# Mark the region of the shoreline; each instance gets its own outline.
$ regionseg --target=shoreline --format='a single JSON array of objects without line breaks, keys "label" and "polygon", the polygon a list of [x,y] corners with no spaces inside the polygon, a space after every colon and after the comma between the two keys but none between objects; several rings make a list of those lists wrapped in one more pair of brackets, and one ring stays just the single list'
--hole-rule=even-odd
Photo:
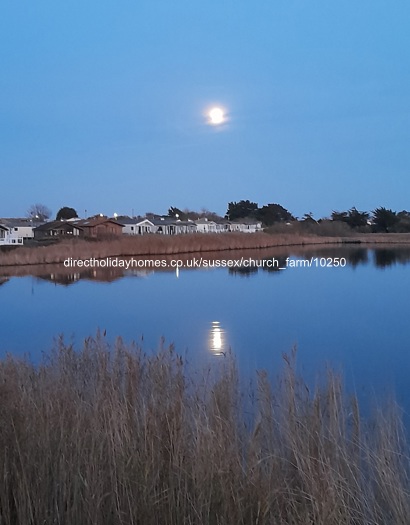
[{"label": "shoreline", "polygon": [[149,235],[137,238],[131,237],[98,241],[81,240],[73,239],[46,246],[22,247],[0,252],[0,267],[6,269],[44,265],[53,265],[60,264],[68,258],[87,259],[91,258],[102,259],[109,257],[150,257],[184,255],[215,252],[220,253],[233,251],[271,249],[276,248],[315,247],[329,245],[339,246],[348,245],[410,245],[410,233],[376,233],[334,237],[313,235],[287,234],[270,234],[266,233],[246,234],[228,233],[226,234],[190,234],[170,237]]}]

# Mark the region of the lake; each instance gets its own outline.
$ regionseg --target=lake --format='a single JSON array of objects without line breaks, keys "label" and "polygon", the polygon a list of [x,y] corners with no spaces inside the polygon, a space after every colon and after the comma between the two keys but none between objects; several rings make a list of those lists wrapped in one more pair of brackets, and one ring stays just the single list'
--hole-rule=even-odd
[{"label": "lake", "polygon": [[[327,364],[344,372],[349,390],[357,392],[362,397],[383,396],[393,391],[400,403],[410,412],[410,321],[410,247],[369,249],[358,245],[344,248],[296,249],[287,248],[228,254],[231,260],[251,257],[258,261],[277,260],[278,266],[217,268],[143,269],[125,270],[121,268],[73,270],[62,266],[37,268],[28,271],[36,275],[23,275],[28,270],[2,271],[0,282],[0,356],[29,354],[35,362],[53,346],[53,339],[63,333],[66,341],[80,346],[84,338],[95,335],[99,329],[111,343],[119,334],[126,341],[136,341],[147,352],[158,349],[163,338],[165,345],[171,344],[192,363],[199,366],[223,358],[230,348],[236,356],[241,373],[245,374],[258,368],[266,368],[274,374],[281,365],[282,355],[298,345],[298,369],[310,380],[318,376]],[[213,262],[228,259],[228,255],[219,253],[208,257]],[[309,266],[297,264],[305,259],[314,263]],[[184,263],[194,256],[185,256]]]}]

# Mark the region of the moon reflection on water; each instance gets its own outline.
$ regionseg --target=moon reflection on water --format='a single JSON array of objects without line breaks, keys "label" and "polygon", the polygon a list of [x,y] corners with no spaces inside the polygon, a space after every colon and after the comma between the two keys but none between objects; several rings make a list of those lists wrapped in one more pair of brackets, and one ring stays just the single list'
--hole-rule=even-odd
[{"label": "moon reflection on water", "polygon": [[226,335],[225,331],[221,326],[219,321],[214,321],[211,323],[211,327],[209,331],[209,348],[212,354],[218,356],[225,355],[226,349]]}]

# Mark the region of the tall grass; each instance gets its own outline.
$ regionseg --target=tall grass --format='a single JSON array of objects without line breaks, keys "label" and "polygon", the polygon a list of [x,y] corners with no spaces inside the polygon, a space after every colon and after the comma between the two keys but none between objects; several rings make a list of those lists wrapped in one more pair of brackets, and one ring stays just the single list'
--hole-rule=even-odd
[{"label": "tall grass", "polygon": [[108,348],[102,337],[87,340],[79,351],[59,341],[55,351],[36,367],[25,360],[9,357],[0,362],[0,524],[21,525],[58,524],[129,525],[190,524],[229,525],[247,524],[316,525],[406,524],[410,515],[409,480],[409,458],[400,419],[393,409],[380,415],[373,427],[362,423],[357,399],[345,396],[340,378],[330,372],[323,387],[312,391],[295,375],[294,356],[285,356],[283,373],[274,385],[263,372],[258,373],[255,388],[244,394],[240,387],[234,360],[228,355],[203,373],[187,372],[184,361],[170,349],[164,349],[154,356],[147,356],[135,347],[126,347],[119,338],[113,348]]},{"label": "tall grass", "polygon": [[96,258],[103,258],[111,256],[145,256],[168,255],[243,249],[258,249],[276,246],[284,246],[335,242],[335,238],[321,238],[289,233],[271,235],[260,233],[249,234],[243,233],[205,234],[193,234],[169,236],[163,235],[125,236],[102,240],[92,240],[76,239],[64,240],[56,244],[45,246],[23,247],[9,251],[0,251],[0,266],[25,265],[60,263],[70,257],[81,259]]},{"label": "tall grass", "polygon": [[7,247],[0,248],[0,267],[23,265],[58,264],[70,257],[78,259],[101,258],[120,256],[150,256],[186,254],[240,250],[261,249],[274,247],[337,244],[350,243],[354,242],[372,244],[382,243],[389,244],[410,244],[410,234],[403,233],[375,234],[346,233],[345,228],[322,224],[312,226],[300,224],[290,226],[280,225],[267,229],[265,233],[253,233],[193,234],[169,236],[165,235],[123,236],[99,240],[70,239],[44,246],[18,247],[14,249]]}]

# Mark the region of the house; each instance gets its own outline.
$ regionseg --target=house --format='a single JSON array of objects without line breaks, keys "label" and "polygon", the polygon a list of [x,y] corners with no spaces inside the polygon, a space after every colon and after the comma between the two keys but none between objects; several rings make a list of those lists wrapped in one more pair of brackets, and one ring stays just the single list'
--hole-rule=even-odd
[{"label": "house", "polygon": [[64,221],[53,221],[46,223],[34,228],[34,238],[37,240],[42,240],[60,238],[68,238],[79,237],[84,235],[84,230],[80,227],[72,222]]},{"label": "house", "polygon": [[23,243],[23,238],[17,234],[14,230],[7,226],[3,224],[0,224],[0,246],[11,245],[22,245]]},{"label": "house", "polygon": [[73,224],[82,229],[84,233],[84,237],[93,238],[101,238],[116,237],[122,235],[122,231],[124,227],[124,225],[115,219],[110,219],[106,217],[96,217],[70,222]]},{"label": "house", "polygon": [[154,233],[156,229],[155,225],[148,219],[139,217],[129,218],[131,217],[119,217],[120,222],[124,227],[121,233],[128,235],[142,235],[152,233]]},{"label": "house", "polygon": [[24,218],[0,218],[0,224],[1,224],[9,228],[13,233],[14,237],[18,238],[22,238],[24,243],[24,239],[30,239],[34,238],[34,229],[44,223],[44,221],[33,221],[32,219]]},{"label": "house", "polygon": [[184,234],[189,233],[195,233],[197,230],[196,225],[192,220],[184,221],[167,217],[158,217],[150,219],[153,224],[155,228],[155,233],[159,234],[168,235]]},{"label": "house", "polygon": [[209,220],[206,218],[202,218],[195,221],[197,227],[197,231],[201,233],[220,233],[233,232],[254,233],[262,230],[262,223],[253,219],[244,219],[236,221],[231,222],[227,221],[216,222],[216,221]]},{"label": "house", "polygon": [[250,233],[254,233],[262,231],[262,223],[254,219],[249,219],[245,218],[237,221],[230,221],[230,229],[229,231],[233,232]]},{"label": "house", "polygon": [[185,221],[181,220],[177,220],[175,223],[176,232],[177,234],[181,234],[196,233],[197,231],[197,227],[194,221],[188,219],[188,220]]},{"label": "house", "polygon": [[262,231],[262,224],[261,222],[251,218],[245,218],[240,221],[240,231],[244,233],[256,233]]},{"label": "house", "polygon": [[197,232],[202,233],[216,233],[217,231],[217,223],[211,220],[211,221],[206,218],[202,218],[195,221]]},{"label": "house", "polygon": [[229,231],[232,232],[241,232],[244,227],[243,223],[239,221],[234,221],[229,223]]},{"label": "house", "polygon": [[159,217],[154,217],[150,219],[150,220],[154,226],[155,230],[154,229],[154,233],[166,235],[171,235],[175,234],[175,231],[174,220],[169,218]]},{"label": "house", "polygon": [[230,231],[230,223],[227,221],[221,221],[219,222],[215,221],[216,223],[216,232],[219,233],[225,233]]}]

